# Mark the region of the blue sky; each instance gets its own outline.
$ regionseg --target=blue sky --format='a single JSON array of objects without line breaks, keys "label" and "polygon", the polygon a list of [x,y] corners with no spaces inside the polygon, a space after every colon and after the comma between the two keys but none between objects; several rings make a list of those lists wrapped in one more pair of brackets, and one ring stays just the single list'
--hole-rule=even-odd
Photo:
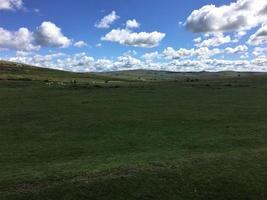
[{"label": "blue sky", "polygon": [[[78,0],[74,1],[30,0],[0,0],[0,59],[27,63],[36,65],[73,71],[104,71],[142,68],[146,69],[180,71],[198,71],[202,70],[213,71],[227,70],[260,71],[267,71],[266,45],[267,41],[267,2],[263,0],[189,0],[185,1],[169,0],[146,0],[142,1],[130,0]],[[127,21],[133,25],[127,26]]]}]

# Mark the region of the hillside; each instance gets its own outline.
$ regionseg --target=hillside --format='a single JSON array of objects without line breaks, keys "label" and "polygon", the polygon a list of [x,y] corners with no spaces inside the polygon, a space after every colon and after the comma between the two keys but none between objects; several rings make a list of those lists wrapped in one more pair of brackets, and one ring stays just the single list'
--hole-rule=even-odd
[{"label": "hillside", "polygon": [[38,81],[45,81],[66,82],[66,83],[70,82],[74,80],[79,83],[103,83],[108,80],[113,81],[127,81],[122,79],[113,77],[109,77],[104,75],[99,74],[83,73],[77,73],[51,69],[34,66],[32,66],[24,64],[5,61],[0,61],[0,79],[5,80],[20,80],[29,81],[33,80]]}]

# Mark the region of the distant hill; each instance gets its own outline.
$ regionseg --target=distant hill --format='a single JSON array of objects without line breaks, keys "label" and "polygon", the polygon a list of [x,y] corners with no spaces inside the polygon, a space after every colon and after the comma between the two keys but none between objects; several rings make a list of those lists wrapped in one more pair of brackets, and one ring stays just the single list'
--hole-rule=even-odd
[{"label": "distant hill", "polygon": [[241,77],[258,76],[267,76],[267,73],[247,72],[236,72],[232,71],[214,72],[208,72],[204,71],[200,72],[173,72],[163,71],[143,70],[131,70],[127,71],[123,71],[113,72],[100,73],[103,75],[111,77],[118,77],[126,79],[134,80],[151,81],[172,81],[176,80],[178,81],[199,79],[212,79],[231,78]]}]

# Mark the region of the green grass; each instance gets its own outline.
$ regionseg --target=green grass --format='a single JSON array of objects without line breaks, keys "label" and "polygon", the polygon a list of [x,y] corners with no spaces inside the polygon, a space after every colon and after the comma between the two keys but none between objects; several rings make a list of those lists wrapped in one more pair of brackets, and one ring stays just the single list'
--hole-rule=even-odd
[{"label": "green grass", "polygon": [[0,86],[0,200],[59,200],[81,200],[92,199],[101,200],[168,199],[172,200],[195,199],[267,199],[267,81],[266,77],[254,77],[207,80],[196,82],[163,82],[126,84],[122,87],[83,87],[79,84],[74,87],[67,85],[48,85],[42,81],[1,80]]}]

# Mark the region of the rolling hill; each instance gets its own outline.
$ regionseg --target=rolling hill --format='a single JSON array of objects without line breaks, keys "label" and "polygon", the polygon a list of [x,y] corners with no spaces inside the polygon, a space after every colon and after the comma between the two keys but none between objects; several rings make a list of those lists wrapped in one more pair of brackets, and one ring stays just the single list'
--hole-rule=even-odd
[{"label": "rolling hill", "polygon": [[5,80],[26,80],[45,81],[68,82],[75,80],[80,83],[102,83],[108,80],[113,81],[127,81],[118,77],[118,78],[109,77],[99,74],[99,75],[91,73],[77,73],[58,70],[40,67],[17,63],[5,61],[0,61],[0,79]]}]

